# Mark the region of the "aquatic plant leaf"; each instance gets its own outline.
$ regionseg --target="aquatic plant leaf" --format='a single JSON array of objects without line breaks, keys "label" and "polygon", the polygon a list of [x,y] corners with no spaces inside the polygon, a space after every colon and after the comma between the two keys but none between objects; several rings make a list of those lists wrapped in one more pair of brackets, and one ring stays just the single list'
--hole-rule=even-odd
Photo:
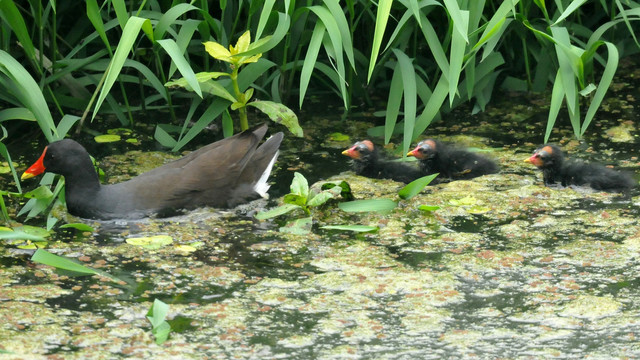
[{"label": "aquatic plant leaf", "polygon": [[321,187],[322,191],[328,191],[332,192],[335,196],[340,195],[344,199],[348,201],[354,200],[354,197],[352,193],[350,185],[345,181],[340,181],[336,182],[331,182],[323,183]]},{"label": "aquatic plant leaf", "polygon": [[291,194],[300,195],[306,199],[309,195],[309,189],[308,182],[305,177],[301,174],[295,171],[294,177],[290,186]]},{"label": "aquatic plant leaf", "polygon": [[171,328],[170,324],[165,320],[169,312],[169,305],[157,299],[155,299],[153,304],[149,310],[146,317],[150,322],[152,326],[152,333],[155,338],[156,344],[161,344],[165,342],[168,338]]},{"label": "aquatic plant leaf", "polygon": [[420,210],[429,212],[434,211],[440,209],[440,206],[432,205],[421,205],[417,208]]},{"label": "aquatic plant leaf", "polygon": [[359,225],[326,225],[328,226],[323,226],[319,228],[333,230],[341,230],[357,232],[374,232],[379,230],[379,228],[375,226]]},{"label": "aquatic plant leaf", "polygon": [[42,236],[28,233],[23,231],[5,230],[0,230],[0,240],[21,240],[38,241],[42,242],[43,241],[48,241]]},{"label": "aquatic plant leaf", "polygon": [[98,143],[105,143],[116,142],[121,140],[121,137],[118,135],[106,134],[108,135],[99,135],[94,137],[94,141],[96,141]]},{"label": "aquatic plant leaf", "polygon": [[140,246],[149,249],[158,249],[167,245],[174,243],[172,237],[167,235],[154,235],[156,236],[146,237],[129,238],[125,240],[129,245]]},{"label": "aquatic plant leaf", "polygon": [[304,218],[298,219],[292,221],[288,223],[284,226],[279,228],[280,232],[298,235],[305,235],[311,233],[312,223],[312,217],[308,217]]},{"label": "aquatic plant leaf", "polygon": [[257,213],[254,217],[259,220],[263,220],[271,218],[282,215],[291,211],[295,209],[299,209],[302,207],[297,205],[291,204],[286,204],[281,206],[274,208],[270,210]]},{"label": "aquatic plant leaf", "polygon": [[419,178],[411,182],[402,188],[398,193],[399,197],[406,200],[418,194],[426,186],[440,174],[436,173],[431,175],[430,175]]},{"label": "aquatic plant leaf", "polygon": [[121,280],[105,272],[93,269],[80,264],[70,259],[50,253],[45,250],[39,249],[31,256],[31,261],[54,267],[61,270],[65,270],[79,276],[96,275],[102,276],[108,278],[112,281],[117,282],[122,282]]},{"label": "aquatic plant leaf", "polygon": [[303,131],[299,124],[297,116],[293,111],[286,106],[282,104],[270,101],[260,101],[254,101],[247,103],[247,106],[252,106],[257,108],[268,116],[274,122],[284,125],[293,134],[298,137],[303,137]]},{"label": "aquatic plant leaf", "polygon": [[461,206],[467,206],[474,205],[477,203],[477,199],[474,199],[476,198],[469,196],[468,196],[458,199],[453,199],[449,200],[450,205]]},{"label": "aquatic plant leaf", "polygon": [[334,197],[334,194],[329,191],[323,191],[313,197],[307,201],[307,206],[318,206],[325,203],[325,202]]},{"label": "aquatic plant leaf", "polygon": [[92,227],[86,224],[80,223],[69,223],[64,225],[60,226],[60,228],[73,228],[80,231],[87,232],[92,232],[96,230]]},{"label": "aquatic plant leaf", "polygon": [[283,197],[283,201],[285,204],[289,204],[296,205],[302,207],[306,205],[307,203],[307,198],[297,194],[287,194]]},{"label": "aquatic plant leaf", "polygon": [[366,200],[358,200],[347,202],[340,203],[339,206],[340,209],[346,212],[359,212],[382,211],[388,211],[393,209],[398,205],[395,201],[388,199],[370,199]]}]

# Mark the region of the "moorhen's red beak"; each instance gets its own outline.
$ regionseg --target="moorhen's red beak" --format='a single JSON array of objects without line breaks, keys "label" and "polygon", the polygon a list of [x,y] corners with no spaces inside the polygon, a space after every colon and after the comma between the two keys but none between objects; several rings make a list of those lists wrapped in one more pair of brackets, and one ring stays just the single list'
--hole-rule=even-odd
[{"label": "moorhen's red beak", "polygon": [[360,158],[360,154],[357,150],[356,152],[356,146],[354,146],[344,151],[343,150],[342,154],[350,157],[353,159],[358,159]]},{"label": "moorhen's red beak", "polygon": [[534,154],[529,158],[524,160],[524,162],[533,164],[534,165],[538,167],[539,167],[543,166],[543,162],[538,154]]},{"label": "moorhen's red beak", "polygon": [[45,156],[47,150],[46,146],[42,154],[39,159],[24,172],[21,177],[21,180],[25,180],[41,174],[45,171],[45,167],[43,163],[43,160]]}]

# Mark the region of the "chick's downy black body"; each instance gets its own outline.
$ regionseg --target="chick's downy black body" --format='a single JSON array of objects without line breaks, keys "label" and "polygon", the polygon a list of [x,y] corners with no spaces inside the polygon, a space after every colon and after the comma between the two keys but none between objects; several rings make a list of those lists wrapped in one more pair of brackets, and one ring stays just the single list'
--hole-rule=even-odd
[{"label": "chick's downy black body", "polygon": [[635,181],[628,173],[616,171],[600,164],[588,163],[572,160],[565,160],[563,151],[559,147],[553,144],[545,144],[536,149],[533,155],[524,161],[531,163],[543,171],[543,181],[546,186],[552,185],[558,183],[564,186],[574,185],[581,186],[588,186],[594,189],[610,192],[624,192],[629,190],[635,185]]},{"label": "chick's downy black body", "polygon": [[498,173],[498,167],[494,161],[483,156],[461,149],[457,148],[436,140],[428,139],[421,142],[410,152],[406,155],[416,157],[420,163],[420,167],[424,175],[439,173],[441,177],[448,178],[456,180],[461,179],[469,179],[488,174]]},{"label": "chick's downy black body", "polygon": [[359,175],[371,178],[384,179],[391,179],[399,182],[408,183],[422,176],[422,173],[415,167],[399,162],[381,159],[377,149],[371,141],[367,140],[356,142],[352,147],[341,153],[352,158],[352,168],[355,173]]}]

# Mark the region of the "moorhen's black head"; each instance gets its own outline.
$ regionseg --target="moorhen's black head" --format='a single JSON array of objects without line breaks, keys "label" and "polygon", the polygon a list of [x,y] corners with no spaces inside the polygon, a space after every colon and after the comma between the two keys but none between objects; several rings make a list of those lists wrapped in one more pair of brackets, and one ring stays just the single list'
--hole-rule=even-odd
[{"label": "moorhen's black head", "polygon": [[366,162],[371,161],[377,160],[377,152],[375,148],[373,143],[369,140],[364,140],[355,143],[348,149],[343,151],[342,154],[350,157],[356,161]]},{"label": "moorhen's black head", "polygon": [[545,144],[536,149],[531,157],[523,161],[530,163],[534,165],[540,169],[544,169],[561,168],[564,157],[562,150],[558,146],[551,144]]},{"label": "moorhen's black head", "polygon": [[437,154],[438,148],[436,140],[430,139],[420,141],[415,148],[406,155],[409,156],[413,156],[418,159],[423,160],[433,158]]},{"label": "moorhen's black head", "polygon": [[22,180],[30,178],[41,174],[46,171],[62,175],[67,176],[79,169],[84,169],[93,170],[93,166],[89,154],[82,145],[70,139],[64,139],[52,143],[47,146],[38,160],[22,174]]}]

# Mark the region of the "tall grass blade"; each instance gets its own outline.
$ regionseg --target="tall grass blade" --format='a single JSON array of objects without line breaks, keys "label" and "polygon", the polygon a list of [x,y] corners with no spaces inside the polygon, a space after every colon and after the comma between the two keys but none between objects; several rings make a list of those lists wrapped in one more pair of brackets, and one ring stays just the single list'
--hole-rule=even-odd
[{"label": "tall grass blade", "polygon": [[394,53],[398,60],[398,67],[401,72],[403,84],[404,102],[404,137],[402,153],[405,157],[413,139],[413,131],[415,126],[417,103],[416,74],[411,59],[401,51],[393,48]]},{"label": "tall grass blade", "polygon": [[594,117],[597,110],[602,102],[607,91],[612,81],[618,66],[619,58],[619,54],[615,45],[609,42],[602,42],[607,46],[608,54],[607,62],[599,84],[598,83],[597,89],[592,99],[586,114],[580,130],[580,135],[583,135]]},{"label": "tall grass blade", "polygon": [[378,7],[376,15],[375,27],[374,32],[371,57],[370,55],[369,68],[367,78],[367,82],[371,81],[371,76],[375,67],[377,58],[378,56],[386,28],[389,16],[390,16],[390,11],[393,0],[378,0]]},{"label": "tall grass blade", "polygon": [[189,11],[198,10],[200,9],[188,3],[181,3],[183,4],[178,4],[172,7],[165,13],[162,16],[156,25],[154,29],[154,37],[157,41],[164,38],[166,32],[170,26],[175,24],[177,19],[185,14]]},{"label": "tall grass blade", "polygon": [[[459,25],[454,23],[455,27],[460,31],[454,31],[452,35],[450,61],[449,74],[448,78],[449,82],[449,102],[452,106],[457,90],[458,82],[462,71],[462,67],[466,45],[468,41],[466,34],[468,27],[469,15],[469,11],[459,11],[459,17],[463,24]],[[464,37],[459,33],[464,29]]]},{"label": "tall grass blade", "polygon": [[196,93],[200,97],[202,97],[202,91],[198,81],[193,70],[183,55],[176,43],[173,39],[163,39],[156,42],[165,50],[172,60],[184,78],[190,86]]},{"label": "tall grass blade", "polygon": [[389,90],[389,95],[386,108],[384,132],[384,143],[387,144],[390,140],[396,125],[403,94],[404,90],[402,82],[402,72],[400,68],[400,62],[396,62],[393,73]]},{"label": "tall grass blade", "polygon": [[550,106],[545,134],[543,143],[547,143],[548,142],[550,135],[554,127],[562,102],[565,93],[564,88],[562,81],[561,71],[558,70],[555,77],[550,104]]},{"label": "tall grass blade", "polygon": [[301,109],[303,103],[313,70],[317,61],[319,51],[325,32],[325,27],[322,22],[318,21],[315,26],[314,30],[312,31],[311,38],[308,45],[306,54],[300,76],[300,85],[299,106]]}]

